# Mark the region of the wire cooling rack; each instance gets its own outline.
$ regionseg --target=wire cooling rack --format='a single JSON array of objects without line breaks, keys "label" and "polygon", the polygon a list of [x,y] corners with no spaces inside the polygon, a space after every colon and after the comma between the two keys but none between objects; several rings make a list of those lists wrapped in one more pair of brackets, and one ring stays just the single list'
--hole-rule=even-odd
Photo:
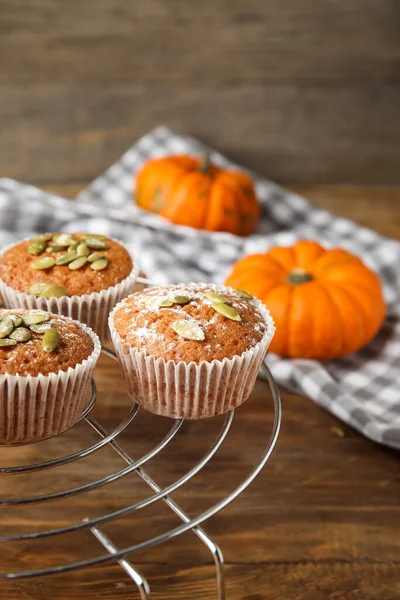
[{"label": "wire cooling rack", "polygon": [[[276,444],[281,420],[281,406],[278,388],[267,366],[263,364],[261,370],[267,393],[267,384],[272,394],[266,393],[265,409],[269,410],[271,406],[271,394],[274,409],[272,428],[265,448],[256,464],[235,490],[207,510],[194,517],[189,517],[171,497],[172,493],[181,488],[194,477],[210,462],[228,436],[234,417],[234,410],[226,414],[223,424],[213,443],[195,466],[167,487],[161,488],[145,471],[144,466],[163,451],[178,433],[182,425],[183,420],[171,420],[172,426],[162,440],[141,458],[134,460],[116,438],[133,422],[139,411],[139,405],[133,404],[125,418],[109,433],[90,413],[96,402],[96,383],[92,381],[91,397],[81,421],[91,427],[98,439],[92,445],[73,453],[42,462],[18,466],[0,466],[0,490],[2,476],[23,475],[53,468],[55,475],[58,468],[72,462],[81,460],[107,446],[127,463],[125,467],[91,483],[42,495],[3,498],[0,491],[0,509],[5,507],[24,506],[27,512],[29,506],[72,497],[89,492],[113,482],[135,471],[153,493],[140,501],[94,518],[86,518],[82,521],[59,528],[0,536],[0,544],[24,541],[35,541],[46,538],[60,538],[64,535],[82,530],[89,530],[105,549],[105,553],[86,559],[33,570],[16,570],[12,572],[0,572],[0,580],[10,580],[32,578],[117,562],[136,585],[142,600],[150,598],[150,588],[148,582],[128,560],[129,556],[136,552],[147,549],[178,536],[190,530],[199,538],[212,555],[215,564],[218,600],[225,600],[224,561],[222,551],[200,525],[225,507],[244,491],[265,466]],[[162,500],[181,521],[181,525],[140,543],[122,548],[117,548],[101,529],[102,525],[134,513],[140,517],[139,510]],[[103,353],[116,360],[115,353],[103,347]]]}]

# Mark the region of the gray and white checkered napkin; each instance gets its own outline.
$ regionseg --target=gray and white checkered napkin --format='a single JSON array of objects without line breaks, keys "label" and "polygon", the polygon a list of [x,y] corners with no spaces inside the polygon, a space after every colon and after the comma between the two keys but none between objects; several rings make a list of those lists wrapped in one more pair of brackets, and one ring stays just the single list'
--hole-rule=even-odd
[{"label": "gray and white checkered napkin", "polygon": [[[146,159],[172,153],[201,153],[207,149],[194,138],[180,136],[161,126],[141,139],[115,164],[79,195],[75,203],[45,193],[35,188],[6,179],[0,180],[0,247],[35,231],[88,231],[102,233],[121,239],[133,247],[146,274],[155,282],[204,281],[222,282],[234,261],[244,255],[265,250],[274,245],[288,245],[301,238],[315,239],[329,245],[339,245],[357,254],[381,276],[389,306],[389,316],[380,334],[363,351],[343,359],[322,363],[310,360],[288,360],[269,354],[267,360],[275,377],[282,385],[307,396],[368,437],[378,442],[400,449],[400,386],[398,382],[400,369],[400,244],[344,219],[338,219],[325,211],[314,208],[302,197],[283,190],[272,182],[255,176],[257,191],[263,205],[263,218],[257,233],[245,239],[224,233],[199,232],[185,227],[173,225],[152,214],[143,212],[132,203],[133,175]],[[235,166],[216,151],[212,156],[216,162],[225,166]]]}]

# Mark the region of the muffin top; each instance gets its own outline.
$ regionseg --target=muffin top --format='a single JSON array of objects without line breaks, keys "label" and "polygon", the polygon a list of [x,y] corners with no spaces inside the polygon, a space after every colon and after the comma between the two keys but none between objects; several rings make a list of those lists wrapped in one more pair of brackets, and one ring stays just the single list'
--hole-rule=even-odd
[{"label": "muffin top", "polygon": [[251,296],[239,290],[230,290],[226,288],[216,288],[210,285],[181,284],[148,289],[128,297],[118,306],[113,315],[115,329],[127,345],[142,350],[147,354],[173,361],[196,362],[229,359],[250,349],[259,343],[267,332],[267,324]]},{"label": "muffin top", "polygon": [[0,375],[6,374],[28,376],[46,375],[63,371],[67,371],[69,367],[73,367],[81,363],[91,355],[94,349],[93,339],[76,323],[63,317],[42,311],[16,309],[14,310],[0,310]]},{"label": "muffin top", "polygon": [[0,256],[0,278],[16,291],[47,298],[88,294],[106,289],[122,281],[131,273],[133,266],[132,260],[126,249],[120,243],[105,237],[92,234],[54,234],[40,234],[34,238],[20,242],[11,247]]}]

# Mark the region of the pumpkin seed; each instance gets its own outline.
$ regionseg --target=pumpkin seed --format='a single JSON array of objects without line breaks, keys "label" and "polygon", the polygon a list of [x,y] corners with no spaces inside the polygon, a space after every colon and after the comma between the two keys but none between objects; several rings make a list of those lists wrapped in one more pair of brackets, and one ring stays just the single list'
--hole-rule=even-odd
[{"label": "pumpkin seed", "polygon": [[42,292],[41,296],[47,299],[54,298],[60,298],[67,295],[66,289],[62,286],[54,284],[48,283],[44,288]]},{"label": "pumpkin seed", "polygon": [[43,292],[48,284],[44,282],[37,282],[33,284],[32,285],[28,290],[28,293],[35,296],[35,297],[39,297],[42,296]]},{"label": "pumpkin seed", "polygon": [[93,262],[101,258],[104,258],[106,255],[102,252],[97,251],[92,253],[88,256],[88,260],[89,262]]},{"label": "pumpkin seed", "polygon": [[173,302],[176,304],[183,305],[188,304],[191,300],[192,299],[188,297],[183,295],[176,295],[175,297],[174,295]]},{"label": "pumpkin seed", "polygon": [[65,250],[65,246],[59,245],[50,245],[46,248],[46,252],[49,253],[53,253],[59,252]]},{"label": "pumpkin seed", "polygon": [[76,250],[77,255],[80,256],[89,256],[89,255],[91,252],[89,248],[87,246],[85,242],[80,242],[77,247]]},{"label": "pumpkin seed", "polygon": [[207,298],[215,302],[223,303],[227,302],[227,298],[223,295],[215,292],[210,291],[205,294],[205,295]]},{"label": "pumpkin seed", "polygon": [[33,324],[29,326],[29,329],[35,333],[42,334],[44,334],[47,330],[51,328],[51,322],[45,322],[43,323]]},{"label": "pumpkin seed", "polygon": [[150,296],[152,297],[145,298],[145,305],[149,307],[149,308],[153,308],[157,309],[163,301],[163,299],[158,296]]},{"label": "pumpkin seed", "polygon": [[206,338],[203,330],[198,323],[192,320],[180,320],[172,323],[171,326],[176,333],[181,337],[191,340],[202,341]]},{"label": "pumpkin seed", "polygon": [[98,271],[104,270],[108,265],[109,260],[105,257],[101,258],[100,258],[94,261],[90,264],[91,269]]},{"label": "pumpkin seed", "polygon": [[46,248],[46,247],[45,243],[41,241],[33,241],[28,245],[27,249],[30,254],[34,255],[38,255],[44,252]]},{"label": "pumpkin seed", "polygon": [[75,253],[70,252],[72,253],[63,254],[56,258],[56,265],[66,265],[74,260],[79,256]]},{"label": "pumpkin seed", "polygon": [[9,338],[4,338],[0,339],[0,347],[13,346],[17,344],[17,341],[14,340]]},{"label": "pumpkin seed", "polygon": [[75,242],[69,246],[67,250],[67,253],[70,254],[75,254],[77,253],[77,249],[79,244],[78,242]]},{"label": "pumpkin seed", "polygon": [[164,299],[159,305],[160,308],[168,307],[172,307],[174,303],[174,302],[168,299]]},{"label": "pumpkin seed", "polygon": [[235,289],[234,291],[236,295],[242,298],[251,300],[252,298],[253,300],[253,296],[248,293],[244,291],[239,289]]},{"label": "pumpkin seed", "polygon": [[51,233],[41,233],[43,234],[39,234],[31,241],[34,242],[46,242],[50,241],[53,237],[53,234]]},{"label": "pumpkin seed", "polygon": [[97,238],[92,237],[88,237],[86,238],[85,239],[86,245],[91,249],[100,250],[104,250],[108,249],[108,245],[102,240]]},{"label": "pumpkin seed", "polygon": [[47,313],[41,312],[32,312],[24,315],[22,315],[22,319],[25,326],[29,326],[35,324],[41,323],[49,320],[49,316]]},{"label": "pumpkin seed", "polygon": [[23,327],[18,327],[10,334],[9,338],[18,342],[26,342],[30,340],[32,336],[30,332],[27,328]]},{"label": "pumpkin seed", "polygon": [[46,352],[50,352],[54,351],[57,347],[59,343],[60,337],[58,332],[55,328],[51,327],[44,334],[42,341],[42,347]]},{"label": "pumpkin seed", "polygon": [[78,245],[76,252],[78,256],[89,256],[91,252],[85,242],[83,242]]},{"label": "pumpkin seed", "polygon": [[8,337],[11,332],[12,332],[14,328],[14,324],[12,319],[7,315],[1,319],[0,324],[0,338],[4,338]]},{"label": "pumpkin seed", "polygon": [[54,266],[55,264],[55,260],[51,257],[45,257],[43,258],[38,260],[31,263],[31,267],[37,270],[45,270],[50,268]]},{"label": "pumpkin seed", "polygon": [[213,302],[211,305],[214,310],[220,314],[232,320],[239,321],[241,321],[241,318],[238,312],[233,307],[228,305],[228,304],[220,302]]},{"label": "pumpkin seed", "polygon": [[74,243],[75,243],[75,239],[69,234],[61,234],[54,236],[52,241],[54,245],[63,247],[64,248],[69,246]]},{"label": "pumpkin seed", "polygon": [[81,256],[72,261],[68,266],[70,270],[77,270],[83,267],[87,262],[87,257],[83,256]]},{"label": "pumpkin seed", "polygon": [[91,234],[85,234],[82,236],[84,240],[88,239],[93,239],[104,240],[106,236],[98,234],[94,234],[90,233]]},{"label": "pumpkin seed", "polygon": [[19,315],[11,313],[7,316],[13,321],[14,327],[19,327],[22,323],[22,319]]}]

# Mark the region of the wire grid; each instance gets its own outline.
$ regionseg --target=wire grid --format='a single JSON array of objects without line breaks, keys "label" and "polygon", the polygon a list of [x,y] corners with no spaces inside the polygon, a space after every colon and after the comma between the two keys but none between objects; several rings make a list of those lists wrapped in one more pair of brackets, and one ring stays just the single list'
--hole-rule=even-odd
[{"label": "wire grid", "polygon": [[[222,427],[211,446],[198,463],[172,484],[162,489],[144,470],[144,466],[161,452],[177,434],[183,422],[179,420],[172,421],[172,426],[163,439],[149,452],[137,460],[133,460],[116,439],[119,434],[132,422],[138,413],[139,407],[134,402],[128,414],[110,434],[104,428],[90,413],[96,399],[96,384],[92,381],[91,397],[82,418],[99,435],[99,440],[94,444],[80,451],[49,461],[21,466],[0,467],[0,475],[22,474],[54,468],[79,460],[92,454],[107,445],[124,460],[127,466],[97,481],[59,492],[34,496],[14,498],[0,498],[0,507],[35,504],[75,496],[82,493],[91,491],[111,483],[130,473],[135,471],[154,493],[141,501],[96,518],[86,518],[80,522],[60,528],[14,535],[0,536],[0,543],[40,539],[59,536],[88,528],[108,553],[88,559],[41,569],[0,573],[0,579],[7,580],[44,576],[117,561],[136,585],[142,600],[150,598],[150,588],[148,582],[127,559],[130,554],[146,549],[180,535],[190,530],[196,535],[212,554],[216,569],[217,595],[218,600],[226,600],[223,566],[224,560],[221,549],[200,526],[205,521],[222,509],[243,492],[259,473],[269,459],[277,440],[281,418],[281,406],[278,388],[267,366],[263,364],[260,371],[271,389],[274,409],[273,424],[268,443],[259,460],[248,475],[234,491],[210,508],[194,518],[190,518],[169,495],[183,486],[197,474],[214,456],[228,435],[234,416],[234,410],[227,413]],[[101,525],[139,510],[161,500],[183,521],[181,525],[164,533],[140,543],[119,550],[100,528]],[[115,360],[117,355],[104,347],[102,352]]]}]

